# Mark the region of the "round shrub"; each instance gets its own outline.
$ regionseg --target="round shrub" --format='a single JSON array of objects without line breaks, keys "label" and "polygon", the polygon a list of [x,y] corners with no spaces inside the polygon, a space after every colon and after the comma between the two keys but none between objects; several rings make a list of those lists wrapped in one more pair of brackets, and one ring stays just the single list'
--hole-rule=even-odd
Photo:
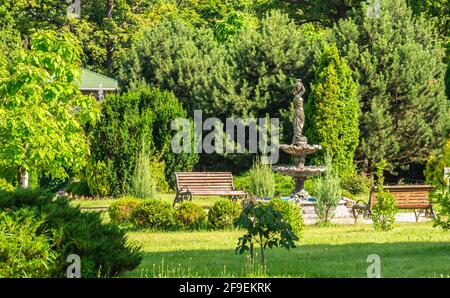
[{"label": "round shrub", "polygon": [[[55,198],[54,194],[45,192],[26,189],[20,189],[13,192],[6,192],[0,191],[0,230],[8,231],[0,236],[0,277],[66,277],[67,264],[66,259],[69,254],[78,254],[81,259],[81,277],[115,277],[138,266],[142,258],[139,247],[126,240],[126,232],[112,223],[104,223],[99,212],[83,212],[77,207],[71,206],[67,198],[59,196]],[[6,214],[1,210],[7,210]]]},{"label": "round shrub", "polygon": [[131,215],[131,219],[133,224],[138,228],[166,229],[171,227],[174,223],[174,209],[169,203],[161,201],[162,200],[153,199],[152,200],[148,200],[141,203],[134,209]]},{"label": "round shrub", "polygon": [[206,213],[204,209],[200,206],[191,202],[183,202],[175,211],[175,219],[178,225],[183,228],[196,228],[200,227],[206,218]]},{"label": "round shrub", "polygon": [[278,212],[282,215],[282,219],[291,225],[292,231],[300,238],[303,233],[304,227],[302,212],[300,205],[296,205],[291,201],[287,201],[279,199],[273,199],[268,202],[268,205]]},{"label": "round shrub", "polygon": [[210,225],[213,229],[219,229],[232,228],[234,225],[234,223],[239,216],[242,210],[242,206],[239,203],[228,200],[223,200],[215,202],[215,203],[208,213],[208,221]]},{"label": "round shrub", "polygon": [[112,203],[109,208],[108,211],[111,221],[117,224],[122,225],[129,224],[131,221],[131,215],[134,210],[141,202],[141,200],[131,197],[124,197]]},{"label": "round shrub", "polygon": [[345,190],[354,195],[365,194],[363,193],[368,193],[372,184],[372,180],[366,176],[360,175],[356,173],[352,173],[347,175],[346,175],[341,178],[341,186],[343,190]]}]

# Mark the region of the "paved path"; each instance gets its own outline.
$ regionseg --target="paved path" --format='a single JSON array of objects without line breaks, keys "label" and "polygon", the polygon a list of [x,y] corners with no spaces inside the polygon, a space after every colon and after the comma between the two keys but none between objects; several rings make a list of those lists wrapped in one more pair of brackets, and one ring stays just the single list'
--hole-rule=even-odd
[{"label": "paved path", "polygon": [[[400,222],[415,223],[416,221],[414,213],[410,212],[412,213],[397,213],[395,216],[396,222]],[[343,224],[354,224],[354,218],[352,217],[347,217],[343,218],[335,218],[331,221],[334,223]],[[310,216],[306,216],[304,219],[305,224],[313,224],[318,220]],[[358,223],[371,224],[373,223],[371,219],[363,219],[361,215],[358,219]],[[418,221],[421,222],[428,222],[433,220],[434,219],[427,217],[423,217],[425,216],[421,215]]]}]

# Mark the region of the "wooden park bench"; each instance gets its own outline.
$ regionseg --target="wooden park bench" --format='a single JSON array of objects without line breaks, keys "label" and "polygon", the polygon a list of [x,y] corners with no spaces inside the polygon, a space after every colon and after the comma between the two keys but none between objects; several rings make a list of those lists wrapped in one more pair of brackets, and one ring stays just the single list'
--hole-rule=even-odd
[{"label": "wooden park bench", "polygon": [[184,200],[188,200],[191,201],[193,196],[227,196],[234,200],[241,198],[247,198],[248,195],[246,191],[234,190],[233,177],[230,172],[175,172],[176,186],[176,196],[173,205]]},{"label": "wooden park bench", "polygon": [[[424,212],[425,216],[429,215],[434,217],[435,215],[429,197],[430,190],[434,189],[434,186],[426,185],[395,185],[393,186],[384,186],[385,190],[390,192],[394,196],[396,201],[396,205],[398,209],[410,209],[414,210],[415,217],[417,222],[421,213]],[[356,222],[359,215],[363,215],[363,217],[367,219],[371,217],[373,206],[378,203],[376,199],[377,187],[375,186],[371,188],[369,199],[369,203],[366,204],[363,200],[358,200],[354,206],[352,206],[353,215]]]}]

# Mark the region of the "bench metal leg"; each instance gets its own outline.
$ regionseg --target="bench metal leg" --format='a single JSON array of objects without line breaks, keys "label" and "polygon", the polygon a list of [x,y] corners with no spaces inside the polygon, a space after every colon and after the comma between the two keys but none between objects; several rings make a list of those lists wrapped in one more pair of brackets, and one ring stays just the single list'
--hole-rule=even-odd
[{"label": "bench metal leg", "polygon": [[192,201],[192,195],[189,191],[189,193],[177,193],[173,203],[173,207],[174,207],[176,203],[181,203],[185,200]]}]

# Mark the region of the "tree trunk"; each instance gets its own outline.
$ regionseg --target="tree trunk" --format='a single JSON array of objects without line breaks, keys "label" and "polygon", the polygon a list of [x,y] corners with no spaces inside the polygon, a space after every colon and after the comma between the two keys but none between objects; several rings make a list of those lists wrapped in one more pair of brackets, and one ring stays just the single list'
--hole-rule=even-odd
[{"label": "tree trunk", "polygon": [[253,274],[254,270],[254,244],[252,243],[250,243],[250,265],[251,271]]},{"label": "tree trunk", "polygon": [[[112,64],[113,60],[114,44],[112,39],[109,35],[108,38],[106,45],[106,55],[105,66],[108,71],[112,70],[111,69]],[[112,20],[113,16],[112,16],[115,3],[114,4],[114,0],[107,0],[106,7],[106,17],[110,20]]]},{"label": "tree trunk", "polygon": [[265,267],[266,269],[265,262],[264,249],[263,245],[262,236],[260,233],[260,241],[261,257],[261,265],[263,273],[267,272],[265,270]]},{"label": "tree trunk", "polygon": [[29,185],[29,176],[28,171],[26,171],[21,165],[18,170],[18,178],[20,185],[21,188],[27,189]]}]

